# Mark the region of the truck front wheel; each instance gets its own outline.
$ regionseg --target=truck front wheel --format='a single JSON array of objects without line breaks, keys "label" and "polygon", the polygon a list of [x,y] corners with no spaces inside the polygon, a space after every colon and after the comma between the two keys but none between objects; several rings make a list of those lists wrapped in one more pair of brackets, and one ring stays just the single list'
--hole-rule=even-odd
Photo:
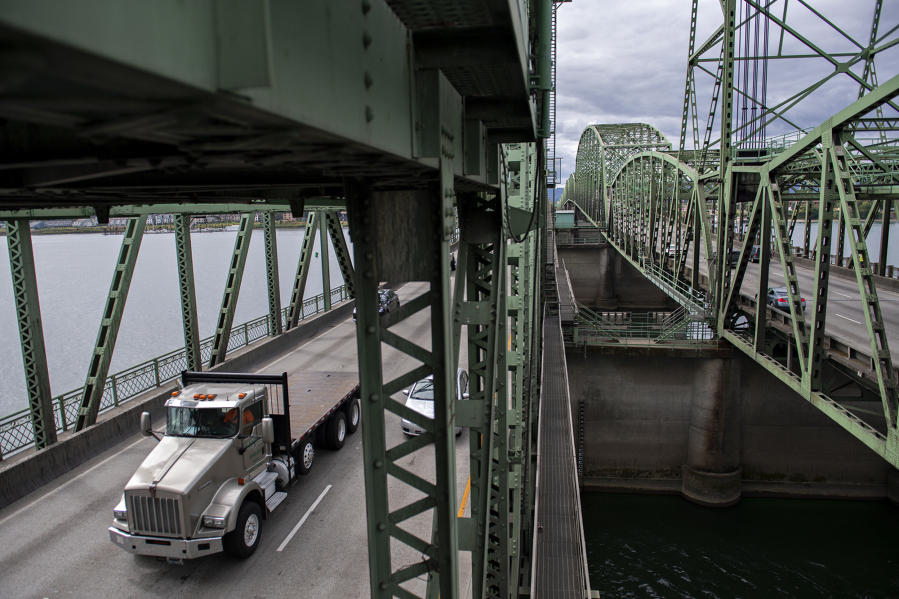
[{"label": "truck front wheel", "polygon": [[256,551],[261,535],[261,511],[258,505],[252,500],[247,500],[242,504],[239,512],[235,529],[223,537],[223,545],[226,552],[235,557],[248,558]]}]

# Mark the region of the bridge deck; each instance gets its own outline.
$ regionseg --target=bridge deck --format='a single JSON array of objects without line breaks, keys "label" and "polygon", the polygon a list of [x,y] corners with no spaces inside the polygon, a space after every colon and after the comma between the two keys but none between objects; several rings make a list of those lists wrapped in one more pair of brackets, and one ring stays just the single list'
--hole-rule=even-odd
[{"label": "bridge deck", "polygon": [[587,595],[586,556],[582,528],[580,505],[566,366],[559,316],[547,316],[544,325],[544,355],[542,396],[539,419],[540,433],[538,448],[539,455],[538,496],[536,509],[537,535],[535,559],[536,579],[532,594],[533,598],[582,598]]}]

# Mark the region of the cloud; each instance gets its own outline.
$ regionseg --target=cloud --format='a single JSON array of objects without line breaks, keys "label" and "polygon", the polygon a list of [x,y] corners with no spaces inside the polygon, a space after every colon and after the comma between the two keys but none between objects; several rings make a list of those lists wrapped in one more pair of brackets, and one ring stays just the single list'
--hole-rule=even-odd
[{"label": "cloud", "polygon": [[[601,2],[583,0],[558,5],[556,112],[556,156],[562,158],[561,184],[573,173],[579,138],[589,124],[645,122],[659,128],[677,148],[680,135],[690,29],[690,3],[659,0],[636,0],[632,2]],[[812,54],[809,44],[831,53],[856,53],[860,49],[846,37],[868,44],[875,0],[855,0],[850,11],[845,0],[818,0],[813,7],[843,31],[831,28],[802,4],[792,2],[788,4],[787,24],[807,39],[805,44],[786,33],[781,46],[779,26],[769,24],[769,52],[780,48],[783,55]],[[781,134],[799,127],[816,126],[858,98],[859,85],[844,74],[837,75],[786,114],[790,122],[779,122],[768,128],[767,135]],[[777,104],[835,71],[834,65],[823,58],[769,61],[767,85],[768,106]],[[697,47],[709,38],[722,21],[718,0],[701,0],[699,4],[696,43]],[[699,73],[696,78],[700,128],[704,128],[712,91],[713,77]],[[899,45],[879,55],[876,64],[880,83],[899,73]],[[899,2],[884,2],[879,31],[881,37],[899,24]],[[784,0],[771,3],[772,13],[782,16]],[[711,139],[719,138],[720,123],[716,122]],[[692,130],[687,135],[686,147],[692,147]],[[717,60],[718,47],[706,55]],[[714,73],[717,63],[703,63]],[[837,56],[839,62],[847,61],[849,56]],[[852,70],[861,75],[861,63]],[[899,32],[890,34],[889,39],[899,38]]]}]

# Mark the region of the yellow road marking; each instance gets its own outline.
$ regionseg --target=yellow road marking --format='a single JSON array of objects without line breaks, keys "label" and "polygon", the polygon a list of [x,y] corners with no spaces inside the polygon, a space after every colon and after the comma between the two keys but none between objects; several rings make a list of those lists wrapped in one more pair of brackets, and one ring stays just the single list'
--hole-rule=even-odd
[{"label": "yellow road marking", "polygon": [[471,483],[471,477],[469,476],[468,480],[463,496],[458,514],[459,519],[463,517],[463,516],[468,499],[470,491]]}]

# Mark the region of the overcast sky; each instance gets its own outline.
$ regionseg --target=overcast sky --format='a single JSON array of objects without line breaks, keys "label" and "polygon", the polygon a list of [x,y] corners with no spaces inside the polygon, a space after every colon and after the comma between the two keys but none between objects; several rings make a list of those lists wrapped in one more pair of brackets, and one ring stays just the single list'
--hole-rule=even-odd
[{"label": "overcast sky", "polygon": [[[556,156],[562,158],[562,184],[575,168],[578,143],[583,130],[590,124],[643,122],[655,126],[665,134],[676,149],[679,141],[690,27],[691,0],[640,0],[622,1],[576,0],[559,6],[557,39]],[[857,99],[858,86],[842,73],[787,114],[797,126],[814,127]],[[822,58],[769,62],[768,105],[774,105],[835,70]],[[861,45],[867,45],[873,16],[874,0],[805,0]],[[787,23],[825,52],[858,52],[858,48],[819,19],[798,0],[787,0]],[[699,1],[697,47],[723,22],[718,0]],[[876,58],[878,80],[882,83],[899,73],[899,45]],[[712,90],[712,77],[701,73],[697,78],[697,100],[701,129],[704,125]],[[877,37],[881,37],[899,24],[899,1],[885,1]],[[783,44],[783,53],[811,53],[806,47],[787,34]],[[769,28],[769,49],[774,53],[780,41],[780,29],[772,24]],[[796,129],[783,122],[767,133],[782,133]],[[783,13],[784,0],[774,0],[771,10],[779,15]],[[721,123],[715,122],[713,139],[717,139]],[[718,57],[720,44],[707,56]],[[686,147],[693,147],[690,131]],[[886,39],[899,38],[898,30]],[[714,73],[715,63],[707,65]]]}]

